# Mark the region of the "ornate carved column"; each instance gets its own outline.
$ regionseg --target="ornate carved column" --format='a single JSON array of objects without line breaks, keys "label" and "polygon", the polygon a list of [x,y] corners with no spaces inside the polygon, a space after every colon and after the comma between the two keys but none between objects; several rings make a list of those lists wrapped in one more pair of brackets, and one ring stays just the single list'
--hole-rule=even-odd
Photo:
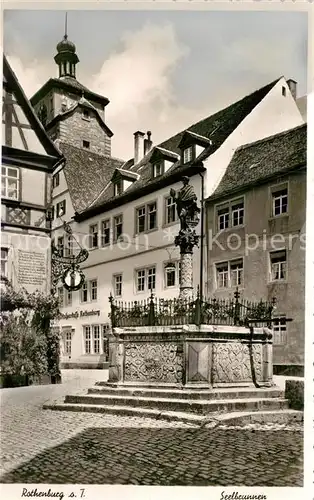
[{"label": "ornate carved column", "polygon": [[180,260],[181,268],[180,289],[180,293],[179,297],[183,299],[188,299],[192,297],[193,293],[193,248],[198,245],[199,238],[194,229],[199,222],[199,216],[200,210],[196,203],[197,199],[194,189],[189,183],[189,177],[182,177],[183,186],[176,196],[175,190],[171,189],[170,193],[176,203],[177,210],[180,221],[180,229],[179,233],[175,238],[175,245],[180,247]]}]

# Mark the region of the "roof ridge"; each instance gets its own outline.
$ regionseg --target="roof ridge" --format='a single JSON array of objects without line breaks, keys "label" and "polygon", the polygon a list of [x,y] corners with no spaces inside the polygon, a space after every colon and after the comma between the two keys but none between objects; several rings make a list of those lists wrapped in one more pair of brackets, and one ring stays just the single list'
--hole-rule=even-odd
[{"label": "roof ridge", "polygon": [[268,87],[270,87],[269,91],[276,83],[278,83],[283,76],[280,76],[280,77],[273,81],[247,94],[241,98],[231,103],[223,108],[216,111],[210,115],[192,124],[186,128],[182,130],[173,136],[161,142],[160,144],[162,144],[167,141],[171,138],[176,136],[187,131],[191,131],[189,129],[198,125],[208,119],[215,116],[216,114],[221,113],[228,109],[230,107],[237,103],[239,103],[244,100],[256,93]]},{"label": "roof ridge", "polygon": [[287,135],[290,133],[294,132],[294,131],[303,127],[305,127],[308,125],[305,123],[302,124],[297,126],[280,132],[252,142],[239,146],[235,151],[239,151],[256,145],[260,143],[265,142],[272,140],[277,137],[285,135]]}]

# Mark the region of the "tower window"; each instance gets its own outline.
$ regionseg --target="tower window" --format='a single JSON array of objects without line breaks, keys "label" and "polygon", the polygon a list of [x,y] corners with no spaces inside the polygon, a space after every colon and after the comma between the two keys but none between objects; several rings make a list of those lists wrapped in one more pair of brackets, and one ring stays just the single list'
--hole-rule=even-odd
[{"label": "tower window", "polygon": [[89,149],[90,147],[90,142],[85,140],[83,140],[83,148]]},{"label": "tower window", "polygon": [[282,88],[282,96],[286,96],[286,89],[283,85]]}]

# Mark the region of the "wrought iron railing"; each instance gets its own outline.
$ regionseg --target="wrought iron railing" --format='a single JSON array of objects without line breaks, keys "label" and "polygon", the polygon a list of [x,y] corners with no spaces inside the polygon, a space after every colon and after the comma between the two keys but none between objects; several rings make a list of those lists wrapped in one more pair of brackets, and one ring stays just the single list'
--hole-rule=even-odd
[{"label": "wrought iron railing", "polygon": [[201,300],[197,294],[196,298],[188,299],[175,298],[168,300],[156,297],[151,294],[150,298],[145,300],[128,302],[115,300],[111,295],[109,299],[111,307],[110,319],[113,327],[160,326],[183,325],[194,324],[198,325],[202,324],[238,326],[249,326],[253,321],[255,326],[271,325],[272,314],[275,303],[275,298],[271,302],[263,301],[256,302],[247,300],[240,300],[240,293],[236,291],[233,299],[207,299]]}]

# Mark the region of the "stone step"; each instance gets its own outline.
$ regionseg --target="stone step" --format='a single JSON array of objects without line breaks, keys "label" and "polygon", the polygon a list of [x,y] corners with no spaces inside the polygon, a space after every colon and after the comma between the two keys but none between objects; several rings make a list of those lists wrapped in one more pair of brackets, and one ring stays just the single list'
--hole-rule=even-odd
[{"label": "stone step", "polygon": [[260,424],[258,425],[272,424],[287,425],[302,424],[304,420],[304,415],[302,411],[300,411],[289,409],[283,410],[264,411],[252,412],[235,412],[223,414],[219,415],[218,419],[220,425],[240,425],[242,426],[250,424],[251,425]]},{"label": "stone step", "polygon": [[65,399],[66,404],[102,405],[107,406],[116,406],[137,407],[145,409],[150,409],[162,411],[184,411],[204,415],[214,412],[251,411],[257,411],[269,409],[274,410],[288,408],[288,401],[283,398],[245,398],[213,400],[214,401],[189,399],[190,400],[175,399],[173,398],[169,399],[153,397],[141,397],[127,396],[86,394],[88,395],[67,395]]},{"label": "stone step", "polygon": [[228,426],[241,426],[251,424],[286,424],[286,425],[299,423],[302,424],[303,420],[303,412],[288,409],[247,412],[234,412],[219,414],[214,413],[206,416],[185,412],[161,411],[142,408],[135,408],[127,406],[117,406],[70,403],[62,403],[47,403],[42,407],[46,410],[62,411],[85,412],[111,414],[122,416],[129,416],[161,420],[166,421],[178,421],[194,425],[213,428],[219,425]]},{"label": "stone step", "polygon": [[100,386],[96,385],[88,390],[88,394],[95,395],[109,395],[154,398],[177,399],[210,400],[232,399],[243,398],[284,398],[284,392],[277,387],[273,388],[263,388],[259,389],[249,388],[214,389],[210,390],[189,389],[150,388],[128,387],[116,387],[100,385]]}]

